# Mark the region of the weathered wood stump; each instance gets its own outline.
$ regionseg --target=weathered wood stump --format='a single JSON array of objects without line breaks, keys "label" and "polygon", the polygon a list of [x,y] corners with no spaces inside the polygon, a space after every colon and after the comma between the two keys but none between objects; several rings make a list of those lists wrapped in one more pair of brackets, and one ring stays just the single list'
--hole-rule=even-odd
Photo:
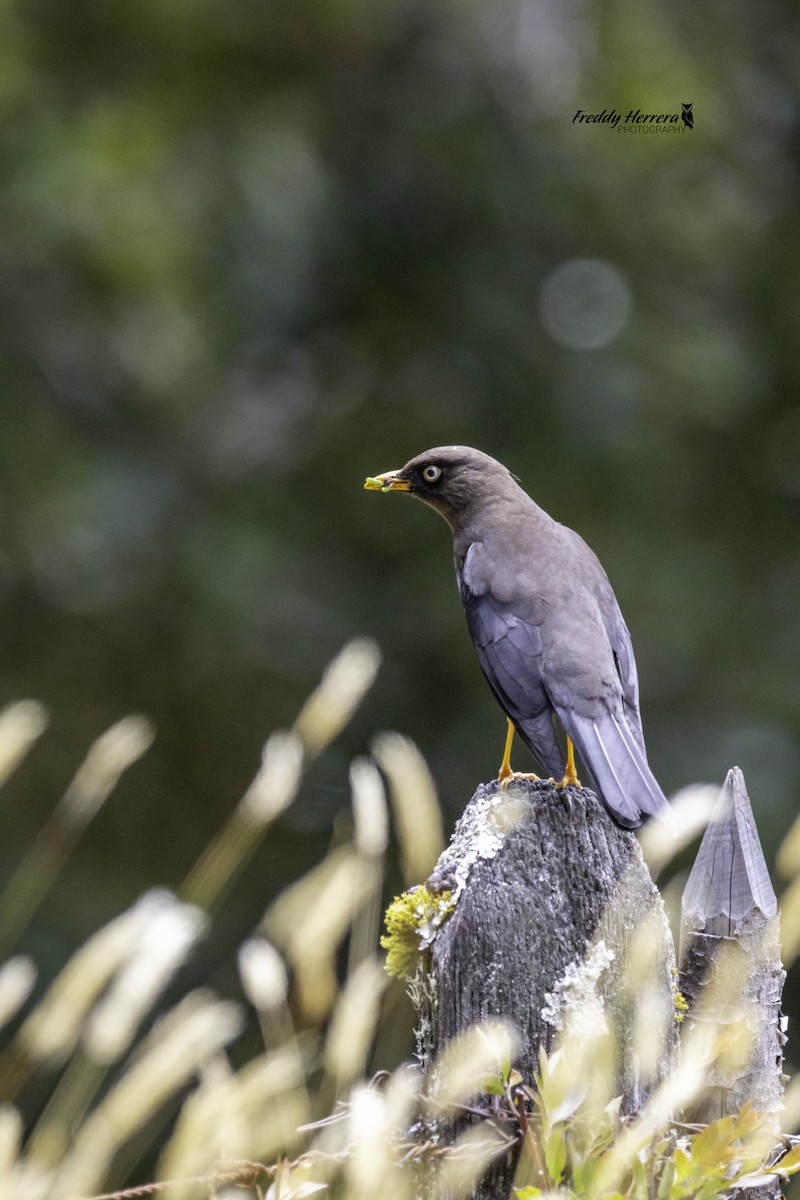
[{"label": "weathered wood stump", "polygon": [[[742,771],[734,767],[728,774],[682,897],[681,965],[680,988],[688,1004],[686,1031],[698,1022],[721,1028],[740,1025],[745,1031],[740,1052],[715,1063],[710,1070],[706,1088],[690,1117],[704,1123],[736,1112],[749,1101],[757,1111],[770,1114],[773,1131],[777,1139],[785,1078],[782,1073],[785,1020],[780,1009],[784,975],[781,961],[778,905],[760,844]],[[777,1180],[774,1184],[745,1193],[754,1200],[781,1196]]]},{"label": "weathered wood stump", "polygon": [[[454,892],[456,909],[435,934],[426,977],[416,991],[422,1061],[426,1070],[449,1041],[478,1021],[502,1019],[512,1024],[520,1038],[514,1066],[531,1083],[540,1048],[551,1049],[557,1038],[581,1037],[581,1015],[593,1010],[608,1027],[614,1049],[612,1095],[622,1095],[626,1111],[636,1111],[671,1068],[674,1045],[674,955],[671,937],[659,894],[650,879],[634,835],[617,827],[593,792],[587,789],[559,789],[547,782],[516,781],[504,792],[495,783],[479,786],[427,885],[433,890]],[[475,1194],[475,1200],[500,1200],[510,1194],[515,1166],[512,1156],[493,1165]],[[648,1044],[643,1054],[643,1030]]]}]

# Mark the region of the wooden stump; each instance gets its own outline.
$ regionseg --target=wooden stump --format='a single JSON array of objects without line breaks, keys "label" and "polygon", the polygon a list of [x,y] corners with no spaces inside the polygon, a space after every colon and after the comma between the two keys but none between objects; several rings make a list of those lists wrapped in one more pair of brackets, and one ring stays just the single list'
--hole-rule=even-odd
[{"label": "wooden stump", "polygon": [[[422,1066],[427,1069],[450,1040],[479,1020],[504,1019],[519,1032],[519,1050],[514,1064],[526,1081],[531,1083],[541,1046],[550,1049],[558,1037],[580,1036],[580,1015],[593,1008],[608,1025],[615,1053],[613,1095],[622,1094],[625,1111],[636,1111],[671,1068],[674,1045],[673,995],[675,970],[672,941],[660,897],[649,876],[634,835],[617,827],[593,792],[587,789],[559,789],[547,782],[516,781],[504,792],[495,783],[479,786],[427,885],[433,890],[454,892],[456,909],[435,934],[425,978],[416,989]],[[498,1200],[509,1195],[516,1163],[507,1159],[494,1165],[475,1194],[475,1200]],[[649,1052],[642,1054],[641,1030],[649,1033]]]},{"label": "wooden stump", "polygon": [[[778,906],[760,844],[742,771],[734,767],[728,774],[683,894],[680,988],[688,1004],[686,1029],[699,1022],[722,1027],[743,1024],[747,1031],[742,1053],[715,1064],[709,1073],[708,1086],[690,1117],[704,1123],[736,1112],[749,1101],[758,1112],[769,1113],[777,1140],[785,1077],[782,1073],[785,1020],[780,1009],[784,978],[780,954]],[[746,1191],[751,1200],[781,1196],[777,1181],[772,1185]]]}]

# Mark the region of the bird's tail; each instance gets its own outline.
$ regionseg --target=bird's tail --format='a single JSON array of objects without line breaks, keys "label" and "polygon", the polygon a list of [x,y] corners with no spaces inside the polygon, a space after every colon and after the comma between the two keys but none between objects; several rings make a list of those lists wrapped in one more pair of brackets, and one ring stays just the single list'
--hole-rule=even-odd
[{"label": "bird's tail", "polygon": [[617,822],[624,827],[631,829],[640,826],[644,815],[667,816],[670,810],[665,796],[650,768],[642,747],[634,737],[623,717],[616,718],[610,711],[595,721],[574,713],[569,714],[569,733],[597,792]]}]

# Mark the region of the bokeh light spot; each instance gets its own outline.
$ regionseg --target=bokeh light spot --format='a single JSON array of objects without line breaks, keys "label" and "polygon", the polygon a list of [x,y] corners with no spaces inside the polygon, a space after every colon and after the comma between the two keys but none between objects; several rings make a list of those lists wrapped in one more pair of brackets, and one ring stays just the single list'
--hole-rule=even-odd
[{"label": "bokeh light spot", "polygon": [[542,323],[553,340],[568,348],[578,350],[593,350],[607,345],[622,331],[628,319],[631,304],[630,289],[622,273],[610,263],[596,259],[575,259],[560,265],[545,280],[540,291],[539,310]]}]

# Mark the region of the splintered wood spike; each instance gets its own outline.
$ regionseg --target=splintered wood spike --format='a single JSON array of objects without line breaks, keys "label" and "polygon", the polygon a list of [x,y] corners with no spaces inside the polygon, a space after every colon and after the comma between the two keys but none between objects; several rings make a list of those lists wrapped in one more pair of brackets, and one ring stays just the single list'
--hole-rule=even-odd
[{"label": "splintered wood spike", "polygon": [[759,839],[743,775],[737,766],[729,771],[684,891],[682,901],[683,922],[696,931],[718,936],[735,937],[744,924],[759,911],[768,921],[777,917],[778,905]]}]

